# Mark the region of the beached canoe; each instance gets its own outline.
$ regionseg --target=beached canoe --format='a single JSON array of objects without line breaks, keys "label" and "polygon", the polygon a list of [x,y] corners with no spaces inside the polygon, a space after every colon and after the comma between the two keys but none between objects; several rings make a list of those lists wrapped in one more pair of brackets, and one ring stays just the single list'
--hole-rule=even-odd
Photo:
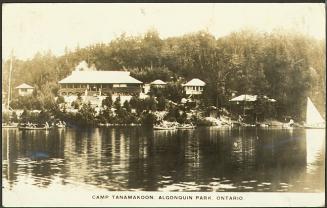
[{"label": "beached canoe", "polygon": [[174,126],[170,127],[164,126],[154,126],[153,129],[156,130],[176,130],[176,127]]},{"label": "beached canoe", "polygon": [[21,126],[20,125],[19,130],[48,130],[52,128],[53,127],[49,127],[45,126],[43,127],[29,126]]},{"label": "beached canoe", "polygon": [[2,128],[18,128],[18,124],[2,124]]},{"label": "beached canoe", "polygon": [[196,127],[193,125],[187,124],[185,125],[180,125],[175,128],[179,129],[193,129]]}]

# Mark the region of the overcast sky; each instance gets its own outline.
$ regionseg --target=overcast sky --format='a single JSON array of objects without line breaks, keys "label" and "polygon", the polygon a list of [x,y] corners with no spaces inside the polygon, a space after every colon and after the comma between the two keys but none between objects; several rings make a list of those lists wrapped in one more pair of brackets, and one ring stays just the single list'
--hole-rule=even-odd
[{"label": "overcast sky", "polygon": [[50,49],[54,54],[59,55],[63,54],[65,47],[73,49],[78,45],[82,47],[95,43],[102,42],[107,43],[124,32],[131,35],[137,35],[142,34],[151,28],[157,29],[162,38],[181,35],[205,29],[217,37],[225,36],[232,32],[247,28],[255,29],[260,32],[269,32],[277,28],[283,28],[302,33],[321,39],[325,39],[325,13],[324,4],[208,4],[3,4],[2,33],[2,40],[3,46],[2,50],[3,58],[8,58],[12,48],[15,56],[24,59],[33,57],[37,51],[43,52]]}]

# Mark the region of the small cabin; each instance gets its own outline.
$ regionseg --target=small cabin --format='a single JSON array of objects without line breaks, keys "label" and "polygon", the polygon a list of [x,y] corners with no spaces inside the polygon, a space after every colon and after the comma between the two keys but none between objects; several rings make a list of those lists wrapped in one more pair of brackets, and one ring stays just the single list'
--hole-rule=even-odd
[{"label": "small cabin", "polygon": [[196,78],[191,80],[185,84],[182,85],[187,96],[188,95],[201,95],[204,89],[204,86],[207,84],[201,80]]},{"label": "small cabin", "polygon": [[159,79],[157,80],[156,80],[150,83],[151,86],[153,87],[160,88],[164,88],[165,87],[167,83]]},{"label": "small cabin", "polygon": [[20,85],[15,88],[18,89],[18,95],[21,96],[27,96],[32,94],[34,89],[35,88],[25,83],[24,83]]}]

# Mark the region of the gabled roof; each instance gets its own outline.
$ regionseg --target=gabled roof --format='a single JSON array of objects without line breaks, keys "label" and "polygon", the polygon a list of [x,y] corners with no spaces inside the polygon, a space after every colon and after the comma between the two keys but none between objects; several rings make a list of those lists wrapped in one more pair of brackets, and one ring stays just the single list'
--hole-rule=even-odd
[{"label": "gabled roof", "polygon": [[184,86],[205,86],[206,85],[205,82],[202,81],[202,80],[195,78],[183,85]]},{"label": "gabled roof", "polygon": [[151,84],[156,85],[165,85],[167,84],[163,81],[158,79],[159,80],[156,80],[152,82],[151,83]]},{"label": "gabled roof", "polygon": [[25,83],[22,84],[16,87],[16,89],[31,89],[35,88]]},{"label": "gabled roof", "polygon": [[74,83],[81,84],[94,83],[107,84],[105,83],[112,84],[110,83],[117,84],[121,83],[126,84],[141,84],[142,82],[130,76],[130,72],[122,71],[73,71],[72,74],[60,81],[58,82],[61,84],[67,84]]}]

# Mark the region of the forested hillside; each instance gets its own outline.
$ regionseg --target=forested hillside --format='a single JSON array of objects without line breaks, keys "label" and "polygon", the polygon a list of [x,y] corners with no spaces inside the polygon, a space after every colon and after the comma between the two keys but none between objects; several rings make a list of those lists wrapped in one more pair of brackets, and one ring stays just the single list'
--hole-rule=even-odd
[{"label": "forested hillside", "polygon": [[[209,33],[204,31],[189,34],[179,37],[173,37],[165,39],[160,38],[158,32],[152,30],[141,36],[128,36],[124,34],[108,43],[101,43],[84,48],[77,48],[71,51],[67,50],[63,56],[55,56],[50,52],[43,54],[36,54],[31,60],[24,60],[14,59],[12,88],[24,82],[36,87],[35,96],[39,97],[45,105],[53,99],[58,89],[58,81],[68,75],[80,61],[85,60],[90,64],[95,63],[97,70],[130,70],[133,76],[144,82],[149,82],[155,79],[161,79],[167,81],[188,80],[195,77],[199,78],[207,83],[205,91],[205,102],[212,105],[225,106],[233,91],[237,95],[245,93],[266,95],[277,100],[277,108],[279,115],[288,115],[300,120],[304,118],[306,97],[310,96],[323,115],[325,110],[325,42],[307,37],[300,34],[288,33],[284,31],[276,31],[268,34],[264,34],[253,31],[240,31],[218,39]],[[3,91],[7,91],[7,83],[9,64],[9,59],[3,63],[2,80]]]}]

